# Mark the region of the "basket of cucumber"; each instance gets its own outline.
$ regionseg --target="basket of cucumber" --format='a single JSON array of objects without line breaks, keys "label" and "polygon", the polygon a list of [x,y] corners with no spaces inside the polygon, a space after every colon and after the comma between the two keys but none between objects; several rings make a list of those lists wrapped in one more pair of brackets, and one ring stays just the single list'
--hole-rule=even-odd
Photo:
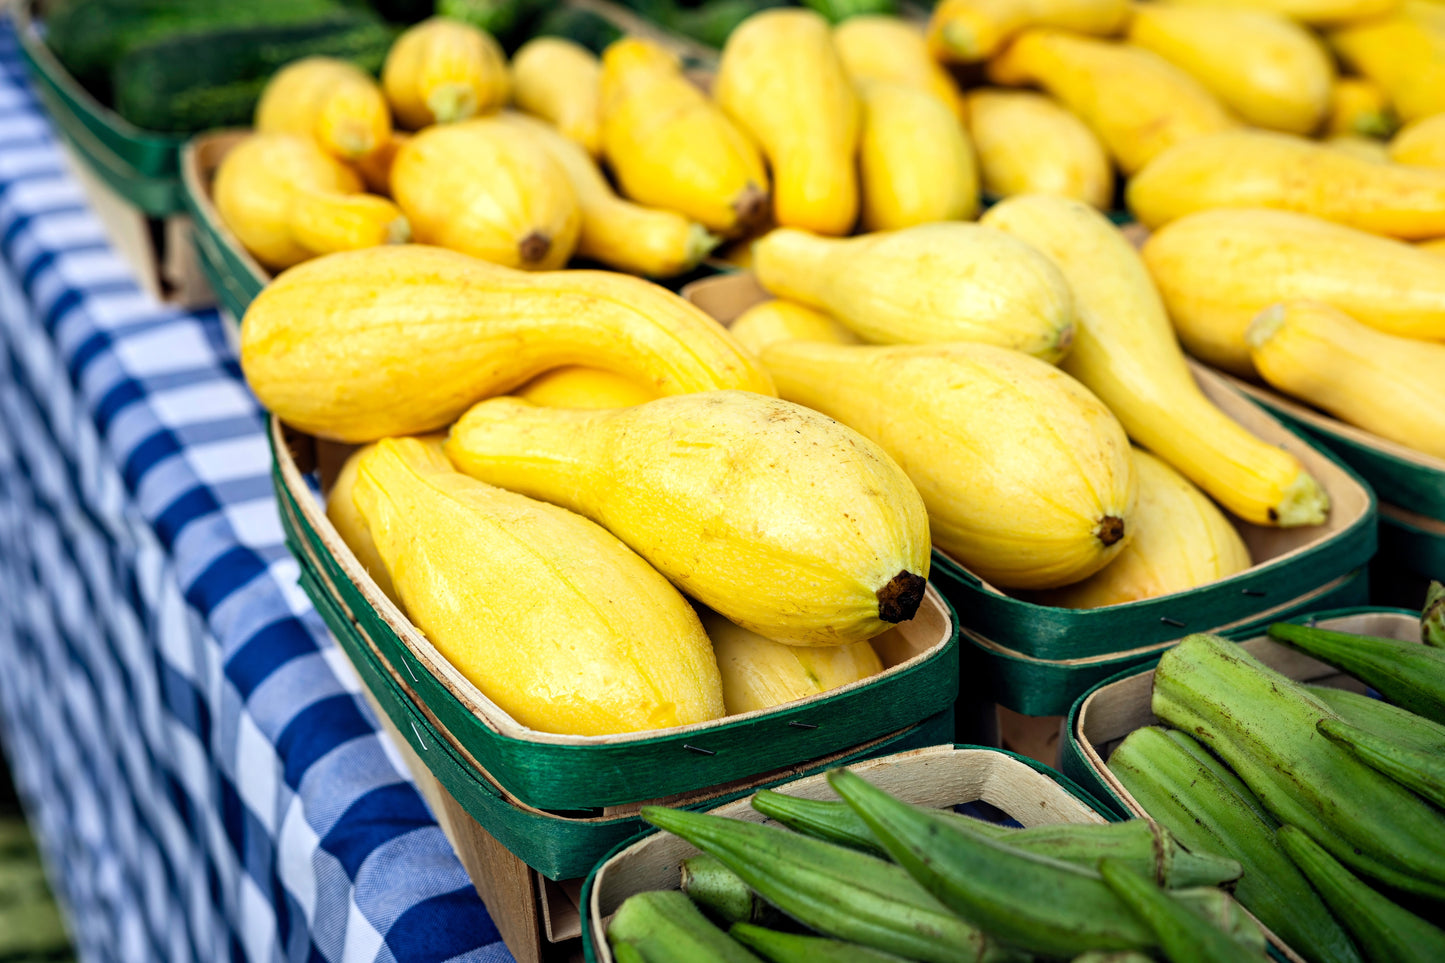
[{"label": "basket of cucumber", "polygon": [[1424,614],[1383,608],[1325,612],[1307,620],[1271,624],[1267,635],[1236,644],[1208,634],[1190,636],[1165,655],[1155,669],[1107,682],[1081,698],[1071,713],[1064,768],[1127,813],[1146,815],[1175,832],[1184,844],[1237,858],[1246,868],[1235,894],[1259,919],[1311,960],[1435,959],[1445,952],[1445,934],[1415,913],[1444,897],[1445,783],[1439,764],[1445,754],[1445,648],[1445,604],[1438,583]]},{"label": "basket of cucumber", "polygon": [[584,891],[586,959],[598,963],[644,959],[657,947],[690,945],[712,951],[711,959],[753,960],[747,948],[773,960],[1067,958],[1093,951],[1123,951],[1167,947],[1184,933],[1233,959],[1265,958],[1266,933],[1218,887],[1239,878],[1238,861],[1186,851],[1171,834],[1146,821],[1112,822],[1086,793],[1051,770],[1003,751],[964,746],[937,746],[859,763],[740,799],[702,815],[648,806],[642,816],[662,830],[619,849],[594,870]]}]

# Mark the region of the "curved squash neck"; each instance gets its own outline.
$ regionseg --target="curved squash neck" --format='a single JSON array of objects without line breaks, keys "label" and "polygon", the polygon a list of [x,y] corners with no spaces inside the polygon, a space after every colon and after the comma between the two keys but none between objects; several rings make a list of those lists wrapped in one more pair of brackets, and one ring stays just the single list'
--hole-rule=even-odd
[{"label": "curved squash neck", "polygon": [[588,476],[596,467],[592,453],[593,425],[600,412],[540,407],[513,398],[497,398],[476,405],[453,426],[444,450],[459,470],[482,481],[588,515],[583,494],[598,487]]}]

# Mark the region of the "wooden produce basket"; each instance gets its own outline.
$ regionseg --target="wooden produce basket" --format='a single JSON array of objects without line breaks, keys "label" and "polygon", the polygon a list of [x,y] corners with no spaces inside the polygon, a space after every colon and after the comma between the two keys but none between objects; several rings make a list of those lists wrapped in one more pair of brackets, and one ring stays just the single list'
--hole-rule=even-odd
[{"label": "wooden produce basket", "polygon": [[[1376,504],[1370,489],[1350,470],[1297,435],[1238,393],[1218,374],[1192,363],[1194,375],[1209,398],[1253,433],[1294,453],[1327,490],[1333,507],[1325,525],[1294,529],[1268,528],[1234,520],[1256,563],[1250,570],[1205,586],[1159,598],[1084,611],[1033,604],[992,586],[945,553],[935,550],[931,577],[962,616],[962,629],[974,648],[967,662],[987,684],[965,689],[967,696],[993,690],[1000,704],[1031,717],[1061,714],[1091,685],[1130,664],[1146,660],[1188,632],[1243,626],[1305,607],[1363,602],[1367,588],[1356,573],[1372,558],[1376,547]],[[769,296],[749,272],[701,280],[684,289],[683,295],[724,324]]]},{"label": "wooden produce basket", "polygon": [[550,734],[528,729],[511,719],[447,661],[378,588],[336,533],[305,475],[319,466],[323,494],[351,447],[317,441],[272,419],[271,440],[275,456],[274,479],[294,554],[316,570],[320,589],[332,603],[353,615],[362,638],[409,679],[422,702],[501,786],[519,800],[540,809],[576,810],[666,797],[821,758],[895,732],[951,709],[958,691],[957,631],[949,604],[931,587],[916,617],[874,639],[885,673],[787,706],[653,733],[587,737]]},{"label": "wooden produce basket", "polygon": [[63,67],[45,43],[34,19],[44,5],[33,0],[22,0],[11,7],[20,49],[34,92],[53,121],[70,166],[118,254],[132,267],[143,289],[156,298],[188,307],[212,303],[209,284],[195,257],[190,241],[190,219],[185,215],[179,169],[182,137],[141,130],[95,99]]},{"label": "wooden produce basket", "polygon": [[[1028,759],[1001,750],[968,746],[942,745],[867,760],[848,767],[873,784],[908,802],[943,808],[982,800],[1025,826],[1064,823],[1105,823],[1119,818],[1067,778]],[[613,963],[605,935],[606,924],[627,897],[642,891],[679,889],[679,862],[699,852],[691,844],[671,834],[654,832],[613,852],[590,875],[582,894],[584,910],[584,942],[588,963]],[[814,775],[778,787],[779,791],[808,799],[837,799],[822,775]],[[742,798],[711,810],[713,814],[756,822],[771,822]]]},{"label": "wooden produce basket", "polygon": [[197,260],[211,285],[221,308],[238,324],[250,303],[271,279],[270,273],[249,254],[222,221],[212,199],[212,187],[215,174],[226,154],[250,134],[250,130],[226,130],[199,135],[186,143],[181,154],[181,172],[184,204],[194,224],[192,236]]},{"label": "wooden produce basket", "polygon": [[[1124,815],[1144,815],[1144,811],[1107,769],[1106,760],[1115,747],[1133,730],[1160,723],[1150,709],[1154,670],[1152,666],[1112,678],[1094,687],[1074,704],[1067,719],[1067,740],[1063,750],[1062,771]],[[1359,607],[1318,612],[1311,616],[1287,619],[1342,632],[1373,635],[1415,642],[1420,642],[1420,613],[1397,609]],[[1258,634],[1239,643],[1241,647],[1265,664],[1296,681],[1364,692],[1365,686],[1346,673]]]}]

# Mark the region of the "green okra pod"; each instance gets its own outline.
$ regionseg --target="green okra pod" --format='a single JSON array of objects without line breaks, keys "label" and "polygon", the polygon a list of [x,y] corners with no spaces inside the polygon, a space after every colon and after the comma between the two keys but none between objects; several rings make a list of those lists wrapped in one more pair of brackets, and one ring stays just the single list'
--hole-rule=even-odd
[{"label": "green okra pod", "polygon": [[1400,745],[1394,741],[1336,719],[1322,719],[1317,724],[1317,730],[1331,741],[1345,748],[1365,764],[1391,778],[1445,809],[1445,756],[1417,751]]},{"label": "green okra pod", "polygon": [[783,932],[738,922],[728,930],[731,937],[774,963],[906,963],[906,958],[855,944],[828,938]]},{"label": "green okra pod", "polygon": [[985,963],[1014,959],[1014,954],[945,908],[902,868],[875,857],[774,827],[688,811],[649,806],[640,810],[643,820],[681,837],[717,859],[742,878],[762,898],[797,921],[825,935],[898,954],[925,963]]},{"label": "green okra pod", "polygon": [[1149,726],[1131,732],[1109,757],[1108,768],[1141,807],[1195,853],[1207,852],[1234,857],[1245,869],[1233,892],[1236,899],[1266,926],[1313,963],[1361,963],[1361,957],[1349,937],[1274,839],[1275,822],[1245,785],[1226,771],[1207,751],[1184,735]]},{"label": "green okra pod", "polygon": [[1173,898],[1153,882],[1125,864],[1106,858],[1100,865],[1100,873],[1109,889],[1147,924],[1171,963],[1235,963],[1244,956],[1244,947],[1230,935],[1199,914]]},{"label": "green okra pod", "polygon": [[894,859],[932,894],[964,918],[1007,943],[1033,953],[1066,957],[1091,949],[1144,949],[1156,943],[1152,934],[1106,886],[1098,872],[1013,848],[1007,842],[970,831],[963,823],[944,823],[921,809],[894,798],[844,769],[828,773],[829,784],[848,805],[856,810]]},{"label": "green okra pod", "polygon": [[1389,701],[1438,723],[1445,724],[1445,650],[1394,639],[1350,634],[1288,623],[1276,623],[1267,630],[1271,638],[1349,673],[1378,691]]},{"label": "green okra pod", "polygon": [[1236,644],[1215,636],[1193,634],[1165,653],[1155,671],[1151,708],[1160,721],[1198,737],[1235,772],[1277,819],[1301,826],[1346,864],[1386,884],[1430,898],[1445,899],[1445,814],[1407,789],[1355,759],[1349,752],[1320,737],[1314,725],[1333,713],[1298,683],[1260,663]]},{"label": "green okra pod", "polygon": [[1445,585],[1438,581],[1432,581],[1428,589],[1421,619],[1421,638],[1425,645],[1438,648],[1445,648]]},{"label": "green okra pod", "polygon": [[685,894],[675,890],[637,893],[627,898],[608,924],[606,937],[616,953],[619,946],[626,946],[635,951],[645,963],[682,963],[689,960],[698,963],[759,963],[758,958],[711,923]]},{"label": "green okra pod", "polygon": [[1445,755],[1445,726],[1377,698],[1346,690],[1321,686],[1305,686],[1307,691],[1322,702],[1345,722],[1420,752]]},{"label": "green okra pod", "polygon": [[1445,958],[1445,932],[1391,901],[1360,880],[1297,826],[1286,825],[1277,830],[1281,846],[1301,869],[1353,936],[1369,963],[1438,963]]}]

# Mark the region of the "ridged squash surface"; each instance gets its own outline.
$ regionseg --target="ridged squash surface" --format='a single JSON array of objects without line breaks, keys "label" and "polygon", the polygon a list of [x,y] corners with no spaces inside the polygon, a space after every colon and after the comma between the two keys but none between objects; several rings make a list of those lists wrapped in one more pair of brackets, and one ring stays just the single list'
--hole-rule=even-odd
[{"label": "ridged squash surface", "polygon": [[1040,595],[1035,602],[1069,608],[1093,608],[1155,598],[1212,583],[1248,569],[1252,564],[1247,545],[1222,511],[1192,483],[1162,461],[1137,448],[1132,451],[1139,488],[1132,539],[1110,564],[1086,580]]},{"label": "ridged squash surface", "polygon": [[863,107],[863,123],[859,151],[859,169],[862,192],[862,226],[865,231],[890,231],[938,221],[973,219],[979,209],[979,179],[972,146],[960,121],[937,98],[916,88],[888,82],[870,82],[860,85],[859,94]]},{"label": "ridged squash surface", "polygon": [[1166,304],[1178,336],[1190,353],[1209,364],[1246,376],[1253,372],[1244,332],[1257,312],[1279,301],[1298,299],[1323,300],[1376,329],[1404,337],[1445,342],[1445,279],[1437,257],[1418,247],[1301,214],[1261,209],[1224,209],[1190,214],[1150,236],[1141,253]]},{"label": "ridged squash surface", "polygon": [[1389,144],[1389,158],[1397,163],[1445,169],[1445,112],[1417,120],[1407,125],[1398,132]]},{"label": "ridged squash surface", "polygon": [[642,559],[600,527],[572,513],[479,482],[453,470],[443,457],[414,439],[384,439],[360,461],[354,497],[410,617],[435,647],[492,702],[522,725],[542,732],[595,735],[651,730],[707,721],[724,715],[720,677],[706,634],[688,602]]},{"label": "ridged squash surface", "polygon": [[460,469],[480,479],[566,507],[593,519],[624,541],[685,592],[736,623],[775,640],[801,645],[838,645],[867,639],[912,616],[921,600],[929,564],[928,522],[923,503],[900,467],[867,438],[816,412],[778,399],[745,392],[707,392],[662,399],[623,410],[595,412],[538,408],[513,399],[492,399],[471,409],[451,428],[445,452]]},{"label": "ridged squash surface", "polygon": [[924,498],[934,545],[1000,588],[1047,588],[1078,581],[1105,566],[1130,536],[1136,490],[1127,437],[1115,416],[1082,385],[1053,366],[1021,353],[988,345],[963,343],[920,346],[846,346],[790,341],[771,344],[761,355],[784,397],[834,417],[876,442],[901,465]]},{"label": "ridged squash surface", "polygon": [[786,645],[749,631],[714,613],[707,612],[701,618],[711,641],[721,675],[724,701],[728,715],[735,715],[763,709],[811,697],[876,675],[883,670],[879,657],[867,641],[828,647]]},{"label": "ridged squash surface", "polygon": [[783,340],[799,340],[841,344],[861,344],[857,335],[824,313],[808,307],[779,299],[771,299],[752,306],[736,318],[728,327],[732,336],[749,351],[756,355],[771,343]]},{"label": "ridged squash surface", "polygon": [[1029,27],[1051,27],[1077,34],[1111,36],[1122,32],[1128,24],[1130,9],[1126,0],[943,0],[934,7],[927,29],[930,50],[943,62],[971,63],[988,59],[1004,47],[1016,35]]},{"label": "ridged squash surface", "polygon": [[507,63],[501,47],[489,33],[459,20],[437,15],[407,29],[393,43],[382,69],[382,86],[396,120],[405,128],[418,129],[437,123],[452,123],[499,110],[508,100],[510,85]]},{"label": "ridged squash surface", "polygon": [[251,135],[230,150],[218,168],[212,191],[220,218],[241,243],[261,264],[276,271],[322,254],[406,241],[410,228],[399,207],[384,198],[364,193],[358,176],[308,137],[276,133]]},{"label": "ridged squash surface", "polygon": [[1062,366],[1107,404],[1136,442],[1160,457],[1238,517],[1256,524],[1289,527],[1323,523],[1329,506],[1329,496],[1295,456],[1256,437],[1209,400],[1195,382],[1171,327],[1162,301],[1139,254],[1121,232],[1098,211],[1079,202],[1038,195],[1008,199],[987,211],[982,221],[1032,243],[1055,261],[1074,290],[1080,326],[1073,350]]},{"label": "ridged squash surface", "polygon": [[509,124],[491,118],[431,127],[418,133],[399,149],[391,171],[392,194],[409,219],[417,242],[450,248],[503,266],[531,270],[553,270],[564,266],[576,247],[582,221],[577,195],[564,169],[532,137]]},{"label": "ridged squash surface", "polygon": [[1168,147],[1198,136],[1232,128],[1238,123],[1207,89],[1187,73],[1152,52],[1131,45],[1073,35],[1055,30],[1027,30],[987,66],[991,81],[1012,86],[1031,84],[1043,88],[1081,118],[1096,134],[1124,173],[1131,175]]},{"label": "ridged squash surface", "polygon": [[1195,77],[1234,113],[1251,125],[1305,135],[1314,132],[1328,112],[1336,72],[1327,48],[1314,34],[1282,15],[1260,10],[1181,6],[1157,3],[1138,6],[1129,25],[1128,42],[1156,53]]},{"label": "ridged squash surface", "polygon": [[731,33],[723,50],[712,92],[718,104],[762,147],[773,175],[773,215],[777,224],[832,235],[844,235],[852,231],[859,210],[859,189],[856,163],[861,117],[860,103],[833,43],[830,26],[822,16],[808,9],[775,8],[751,16]]},{"label": "ridged squash surface", "polygon": [[870,343],[924,344],[967,340],[1016,349],[1054,362],[1066,354],[1073,339],[1074,315],[1071,292],[1057,269],[1038,250],[999,231],[970,223],[939,223],[845,239],[819,237],[791,229],[774,230],[754,244],[754,266],[759,283],[772,294],[825,311]]},{"label": "ridged squash surface", "polygon": [[976,152],[984,192],[998,198],[1035,192],[1074,198],[1105,210],[1111,206],[1116,181],[1111,161],[1097,136],[1078,117],[1048,96],[1032,91],[985,88],[968,92],[969,131]]},{"label": "ridged squash surface", "polygon": [[660,395],[633,380],[610,371],[579,365],[567,365],[545,372],[511,393],[515,396],[538,406],[589,409],[626,407],[657,399]]},{"label": "ridged squash surface", "polygon": [[724,235],[742,234],[765,222],[770,209],[769,178],[759,146],[710,99],[684,76],[678,58],[653,44],[633,37],[612,43],[602,55],[601,96],[603,151],[624,195],[640,204],[677,211]]},{"label": "ridged squash surface", "polygon": [[387,143],[392,130],[391,117],[385,95],[375,79],[351,63],[336,58],[313,56],[295,61],[278,71],[267,83],[257,104],[253,127],[260,133],[290,133],[314,138],[330,154],[344,160],[357,160]]},{"label": "ridged squash surface", "polygon": [[621,198],[613,190],[604,175],[584,149],[541,120],[518,113],[504,112],[496,119],[526,133],[562,168],[577,198],[581,221],[576,253],[622,271],[654,277],[669,277],[692,270],[720,240],[700,224],[674,211],[644,207]]},{"label": "ridged squash surface", "polygon": [[563,135],[580,145],[595,159],[602,153],[601,116],[601,66],[597,57],[581,45],[561,37],[539,36],[528,41],[517,50],[511,64],[513,102],[518,109],[548,121]]},{"label": "ridged squash surface", "polygon": [[1445,171],[1394,164],[1381,165],[1303,138],[1262,130],[1237,130],[1194,139],[1168,149],[1132,178],[1126,190],[1127,205],[1141,223],[1153,229],[1196,211],[1225,207],[1274,208],[1312,215],[1371,232],[1406,239],[1422,239],[1445,235]]},{"label": "ridged squash surface", "polygon": [[1378,83],[1384,90],[1399,117],[1408,122],[1445,111],[1445,26],[1439,22],[1439,14],[1430,12],[1433,4],[1407,0],[1392,15],[1371,19],[1362,18],[1329,33],[1327,39],[1341,60],[1356,72]]},{"label": "ridged squash surface", "polygon": [[1348,423],[1439,459],[1445,459],[1445,361],[1445,344],[1424,342],[1383,333],[1328,305],[1319,302],[1293,301],[1265,308],[1246,331],[1252,361],[1264,380],[1279,390],[1322,409]]},{"label": "ridged squash surface", "polygon": [[894,16],[870,14],[860,14],[848,18],[833,28],[833,40],[846,72],[856,85],[871,80],[900,83],[927,91],[942,101],[959,120],[965,120],[966,111],[963,96],[950,74],[934,60],[930,53],[922,30],[915,24]]},{"label": "ridged squash surface", "polygon": [[264,406],[286,422],[317,436],[358,443],[389,436],[418,434],[444,427],[479,400],[501,394],[558,365],[584,364],[620,373],[661,394],[733,388],[772,395],[771,381],[755,360],[712,319],[668,290],[625,274],[577,270],[547,273],[514,271],[445,249],[411,245],[333,255],[298,266],[275,279],[252,302],[242,321],[240,355],[245,378]]}]

